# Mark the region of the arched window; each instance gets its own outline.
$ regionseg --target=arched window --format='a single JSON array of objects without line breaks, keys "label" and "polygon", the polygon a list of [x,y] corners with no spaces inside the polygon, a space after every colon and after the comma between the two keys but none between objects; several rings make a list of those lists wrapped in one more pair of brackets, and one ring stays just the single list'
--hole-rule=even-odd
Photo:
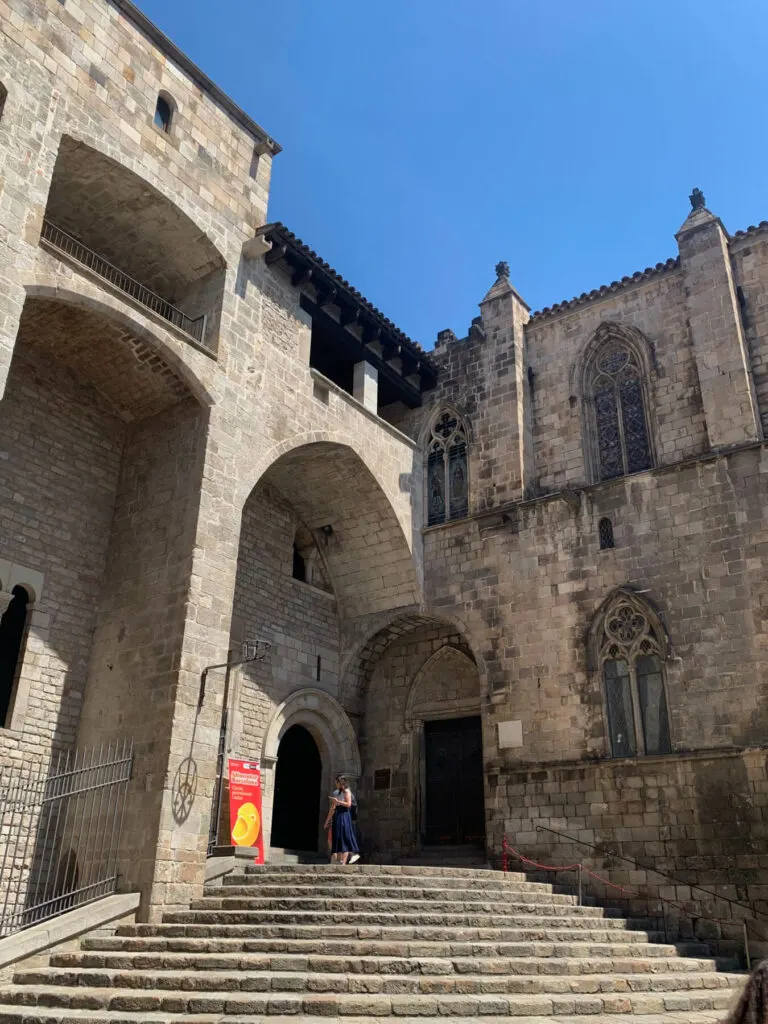
[{"label": "arched window", "polygon": [[671,749],[663,660],[666,643],[657,617],[651,608],[630,592],[619,591],[599,614],[592,638],[595,648],[604,688],[611,753],[615,758],[669,753]]},{"label": "arched window", "polygon": [[615,545],[612,521],[606,517],[600,519],[598,526],[600,547],[601,550],[614,548]]},{"label": "arched window", "polygon": [[12,590],[10,598],[0,620],[0,728],[8,728],[10,724],[10,714],[13,695],[23,653],[23,647],[26,635],[26,627],[31,595],[22,585],[15,585]]},{"label": "arched window", "polygon": [[602,481],[649,469],[653,464],[648,412],[647,382],[635,332],[620,325],[603,325],[598,332],[598,344],[589,360],[585,382],[585,395],[594,447],[596,477]]},{"label": "arched window", "polygon": [[457,413],[444,409],[433,419],[427,442],[427,524],[432,525],[466,517],[468,513],[468,494],[469,490],[467,450],[468,446],[468,430]]},{"label": "arched window", "polygon": [[166,133],[170,132],[174,106],[173,102],[168,95],[162,93],[158,96],[154,118],[154,122],[156,126]]}]

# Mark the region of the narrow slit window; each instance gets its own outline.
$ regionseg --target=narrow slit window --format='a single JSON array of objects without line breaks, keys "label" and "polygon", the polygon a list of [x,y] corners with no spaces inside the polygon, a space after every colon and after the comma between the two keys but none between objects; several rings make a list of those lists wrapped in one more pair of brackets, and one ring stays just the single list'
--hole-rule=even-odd
[{"label": "narrow slit window", "polygon": [[293,567],[292,572],[293,578],[306,583],[306,563],[295,542],[293,548]]},{"label": "narrow slit window", "polygon": [[613,526],[612,522],[609,518],[605,517],[600,519],[599,524],[599,541],[601,550],[611,549],[615,547]]},{"label": "narrow slit window", "polygon": [[171,104],[164,96],[160,95],[157,100],[154,118],[154,122],[156,126],[166,133],[170,132],[173,113]]},{"label": "narrow slit window", "polygon": [[2,118],[7,97],[7,90],[4,85],[0,82],[0,119]]}]

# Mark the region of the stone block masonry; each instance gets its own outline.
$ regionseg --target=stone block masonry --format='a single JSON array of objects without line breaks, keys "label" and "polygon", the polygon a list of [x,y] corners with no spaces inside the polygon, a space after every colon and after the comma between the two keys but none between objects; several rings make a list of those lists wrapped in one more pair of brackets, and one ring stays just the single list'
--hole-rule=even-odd
[{"label": "stone block masonry", "polygon": [[[0,563],[24,568],[39,584],[13,686],[13,718],[0,732],[0,771],[30,759],[44,763],[55,749],[132,735],[137,753],[120,864],[120,886],[141,891],[144,920],[180,913],[201,895],[223,711],[229,712],[226,752],[265,758],[265,824],[270,824],[281,738],[294,723],[307,728],[321,753],[323,787],[340,765],[356,777],[362,832],[371,854],[392,858],[423,851],[434,777],[424,746],[433,722],[481,718],[482,753],[472,791],[482,803],[488,856],[497,854],[504,830],[547,856],[535,830],[540,822],[647,857],[760,906],[765,799],[768,501],[764,427],[768,420],[768,227],[730,236],[699,195],[678,236],[678,258],[532,315],[501,263],[464,340],[444,330],[434,355],[425,354],[281,225],[265,226],[274,142],[126,2],[0,0],[0,248]],[[425,434],[445,405],[465,432],[429,488],[455,488],[457,519],[426,527],[427,485]],[[223,672],[211,672],[201,701],[202,672],[253,638],[270,640],[270,658],[234,674],[230,708],[223,709]],[[40,241],[44,218],[80,241],[79,249]],[[294,542],[313,573],[303,581],[293,578]],[[172,109],[167,132],[153,121],[160,94]],[[205,333],[195,338],[177,312],[206,319]],[[348,366],[332,366],[333,338],[350,354]],[[131,278],[160,297],[158,306],[128,283]],[[377,371],[377,395],[358,386]],[[383,400],[396,383],[403,402]]]}]

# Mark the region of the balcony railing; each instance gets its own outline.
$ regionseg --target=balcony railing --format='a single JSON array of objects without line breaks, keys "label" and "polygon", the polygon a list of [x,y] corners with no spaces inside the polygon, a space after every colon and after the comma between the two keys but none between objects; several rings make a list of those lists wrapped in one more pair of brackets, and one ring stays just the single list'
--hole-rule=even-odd
[{"label": "balcony railing", "polygon": [[206,315],[193,319],[88,248],[77,239],[48,220],[44,220],[41,238],[57,252],[85,268],[148,310],[161,317],[191,337],[200,344],[208,348],[205,339]]}]

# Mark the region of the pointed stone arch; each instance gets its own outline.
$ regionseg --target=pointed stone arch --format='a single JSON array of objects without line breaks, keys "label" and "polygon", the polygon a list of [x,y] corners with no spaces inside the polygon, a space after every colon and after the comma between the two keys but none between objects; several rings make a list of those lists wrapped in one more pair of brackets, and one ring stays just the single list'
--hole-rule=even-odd
[{"label": "pointed stone arch", "polygon": [[605,633],[606,621],[612,611],[621,603],[625,603],[646,618],[650,629],[654,635],[665,660],[672,659],[672,646],[670,636],[660,611],[646,595],[637,593],[629,587],[617,587],[602,602],[595,613],[590,624],[587,636],[587,662],[590,673],[599,671],[601,662],[600,649]]},{"label": "pointed stone arch", "polygon": [[[468,650],[451,644],[446,644],[429,657],[417,672],[411,684],[406,704],[405,719],[405,730],[411,730],[427,713],[433,716],[441,714],[435,707],[434,694],[425,691],[430,681],[430,676],[443,665],[446,675],[450,674],[457,683],[456,694],[452,693],[450,699],[443,695],[441,703],[450,703],[450,707],[445,711],[453,717],[460,717],[464,714],[479,714],[481,696],[479,675],[476,661]],[[474,675],[473,684],[468,685],[467,670]]]}]

